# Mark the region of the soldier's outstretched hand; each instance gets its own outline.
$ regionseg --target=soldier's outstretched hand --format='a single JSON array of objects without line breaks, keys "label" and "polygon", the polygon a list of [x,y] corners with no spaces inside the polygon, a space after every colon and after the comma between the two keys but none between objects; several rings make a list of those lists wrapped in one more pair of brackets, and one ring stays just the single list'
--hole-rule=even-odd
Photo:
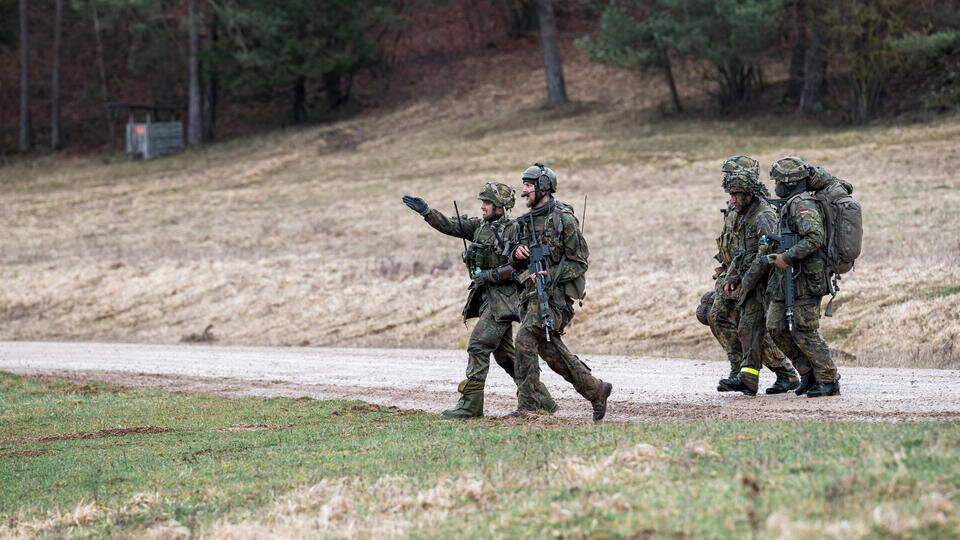
[{"label": "soldier's outstretched hand", "polygon": [[521,260],[528,258],[530,251],[528,246],[523,245],[519,245],[515,250],[514,255],[516,259]]},{"label": "soldier's outstretched hand", "polygon": [[404,195],[402,198],[403,203],[413,210],[423,215],[428,211],[429,207],[423,198],[408,195]]}]

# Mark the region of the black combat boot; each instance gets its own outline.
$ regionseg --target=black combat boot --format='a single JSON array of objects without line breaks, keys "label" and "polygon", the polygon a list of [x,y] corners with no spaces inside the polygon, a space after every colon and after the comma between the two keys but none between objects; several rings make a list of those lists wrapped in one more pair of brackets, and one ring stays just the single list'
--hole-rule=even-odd
[{"label": "black combat boot", "polygon": [[739,376],[735,377],[720,380],[718,388],[723,387],[727,391],[739,391],[748,396],[756,396],[756,390],[752,390],[743,382]]},{"label": "black combat boot", "polygon": [[808,390],[806,394],[808,398],[840,395],[839,374],[837,378],[833,383],[816,383]]},{"label": "black combat boot", "polygon": [[776,382],[765,390],[765,394],[780,394],[796,388],[800,385],[800,379],[793,373],[786,374],[778,372]]},{"label": "black combat boot", "polygon": [[612,383],[603,383],[602,387],[598,396],[593,400],[591,402],[593,409],[593,421],[599,421],[603,419],[605,415],[607,407],[607,400],[612,391]]},{"label": "black combat boot", "polygon": [[799,396],[805,394],[816,382],[814,373],[812,368],[805,374],[801,375],[799,386],[796,388],[795,393]]}]

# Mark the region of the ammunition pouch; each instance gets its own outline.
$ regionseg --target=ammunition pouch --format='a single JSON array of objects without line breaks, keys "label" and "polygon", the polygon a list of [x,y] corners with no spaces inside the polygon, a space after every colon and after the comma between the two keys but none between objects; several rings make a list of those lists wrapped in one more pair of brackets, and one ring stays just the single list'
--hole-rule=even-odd
[{"label": "ammunition pouch", "polygon": [[471,243],[464,254],[462,259],[470,270],[477,268],[484,270],[495,268],[501,265],[502,259],[499,252],[495,246],[491,245],[475,243]]}]

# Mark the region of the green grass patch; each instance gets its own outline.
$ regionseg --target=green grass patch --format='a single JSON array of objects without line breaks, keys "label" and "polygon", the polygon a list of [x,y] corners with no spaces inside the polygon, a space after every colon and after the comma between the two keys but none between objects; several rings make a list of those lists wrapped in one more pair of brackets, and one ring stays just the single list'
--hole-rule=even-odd
[{"label": "green grass patch", "polygon": [[960,285],[952,285],[948,286],[933,287],[927,290],[925,295],[929,298],[935,298],[947,296],[960,293]]},{"label": "green grass patch", "polygon": [[307,399],[233,399],[149,390],[120,390],[96,383],[77,385],[43,382],[0,372],[0,534],[137,535],[160,527],[190,533],[273,530],[283,534],[457,536],[629,536],[633,535],[706,536],[816,534],[842,529],[858,534],[943,535],[960,527],[960,511],[953,501],[960,478],[960,430],[958,424],[845,424],[828,422],[581,424],[559,419],[443,421],[436,416],[355,402],[324,402]]}]

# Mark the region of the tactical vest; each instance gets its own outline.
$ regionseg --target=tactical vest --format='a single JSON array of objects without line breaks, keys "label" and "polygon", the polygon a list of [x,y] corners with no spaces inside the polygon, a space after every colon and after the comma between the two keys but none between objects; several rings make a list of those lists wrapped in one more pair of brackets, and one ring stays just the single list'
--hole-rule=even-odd
[{"label": "tactical vest", "polygon": [[[776,212],[770,204],[762,200],[758,200],[755,207],[750,214],[740,217],[739,220],[737,233],[737,250],[749,254],[758,252],[760,242],[759,225],[758,226],[759,219],[764,212],[769,212],[771,215],[771,219],[776,220]],[[736,268],[740,273],[745,272],[748,268]]]},{"label": "tactical vest", "polygon": [[507,264],[507,257],[503,252],[505,246],[504,237],[507,219],[501,218],[493,222],[483,222],[474,235],[473,241],[468,247],[463,256],[464,261],[472,275],[477,269],[482,270],[497,268]]},{"label": "tactical vest", "polygon": [[[588,267],[589,249],[580,232],[579,223],[575,216],[573,208],[569,205],[556,200],[554,210],[547,216],[539,218],[534,218],[538,240],[549,246],[550,256],[551,273],[556,276],[562,273],[564,264],[568,261],[574,261]],[[561,290],[566,297],[583,300],[585,293],[586,278],[582,275],[574,279],[558,283],[554,278],[553,286]],[[568,215],[575,225],[574,233],[578,238],[578,249],[574,252],[568,252],[563,240],[564,230],[563,216]],[[529,240],[529,217],[519,219],[522,240]]]},{"label": "tactical vest", "polygon": [[731,263],[737,249],[737,236],[736,231],[737,213],[731,210],[724,211],[724,224],[720,235],[716,240],[718,249],[718,253],[715,258],[725,267]]}]

